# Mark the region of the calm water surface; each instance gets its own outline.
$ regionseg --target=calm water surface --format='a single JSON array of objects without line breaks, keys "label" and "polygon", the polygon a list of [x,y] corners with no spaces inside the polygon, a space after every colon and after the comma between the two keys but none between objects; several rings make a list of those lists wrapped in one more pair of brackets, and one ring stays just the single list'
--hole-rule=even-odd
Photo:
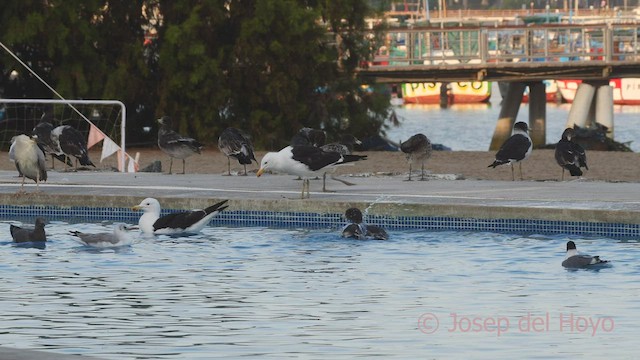
[{"label": "calm water surface", "polygon": [[[421,132],[428,136],[433,143],[439,143],[459,151],[488,151],[499,115],[501,98],[497,86],[493,86],[492,96],[489,104],[464,104],[454,105],[447,109],[442,109],[437,105],[408,104],[394,108],[401,122],[401,126],[392,128],[387,131],[387,137],[394,142],[405,140],[414,134]],[[631,149],[635,152],[640,152],[640,106],[623,106],[615,105],[614,110],[614,140],[621,142],[630,142]],[[547,103],[547,144],[554,144],[558,142],[565,127],[571,104],[559,104]],[[529,105],[523,103],[519,110],[517,120],[528,122],[529,116]]]},{"label": "calm water surface", "polygon": [[279,230],[260,228],[206,228],[201,235],[185,238],[139,239],[134,245],[116,249],[92,249],[76,243],[67,233],[71,229],[92,232],[110,231],[110,224],[70,224],[55,222],[47,225],[49,241],[44,249],[12,245],[8,233],[9,224],[4,221],[0,249],[2,280],[0,287],[0,343],[5,346],[92,355],[110,359],[200,359],[244,357],[326,359],[379,358],[573,358],[587,354],[591,358],[621,359],[634,357],[637,346],[637,325],[640,321],[639,242],[571,237],[581,250],[613,260],[614,266],[596,271],[567,271],[560,266],[567,237],[529,236],[468,232],[393,232],[391,241],[354,241],[338,238],[337,230],[317,231]]}]

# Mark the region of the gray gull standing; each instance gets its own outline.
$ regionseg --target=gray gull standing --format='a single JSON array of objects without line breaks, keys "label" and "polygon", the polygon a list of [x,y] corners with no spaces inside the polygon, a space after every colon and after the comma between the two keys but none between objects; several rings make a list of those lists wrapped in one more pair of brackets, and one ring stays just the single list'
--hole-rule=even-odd
[{"label": "gray gull standing", "polygon": [[132,209],[137,211],[141,210],[145,213],[140,217],[138,224],[143,234],[147,235],[160,234],[170,235],[193,234],[202,230],[209,222],[216,215],[227,208],[225,204],[229,200],[224,200],[217,203],[204,209],[199,209],[173,213],[160,217],[161,208],[160,203],[155,198],[146,198],[140,204],[133,207]]},{"label": "gray gull standing", "polygon": [[172,130],[171,126],[172,126],[171,118],[168,116],[164,116],[156,121],[161,125],[158,134],[158,145],[161,150],[170,156],[170,162],[169,175],[172,171],[172,163],[174,158],[183,160],[183,170],[182,174],[185,174],[185,159],[194,154],[200,154],[203,147],[203,145],[197,141],[195,139],[183,136]]},{"label": "gray gull standing", "polygon": [[528,132],[528,125],[524,122],[516,122],[513,127],[512,136],[506,140],[496,154],[494,162],[488,166],[494,168],[500,165],[507,164],[511,164],[512,180],[515,180],[513,164],[519,162],[520,178],[523,181],[521,161],[527,159],[532,152],[532,142]]},{"label": "gray gull standing", "polygon": [[572,139],[575,134],[575,130],[572,128],[566,128],[563,133],[561,139],[557,144],[555,150],[555,158],[557,162],[562,168],[562,176],[561,180],[564,180],[564,175],[565,169],[569,170],[571,176],[579,176],[583,175],[581,168],[582,167],[588,170],[588,167],[586,161],[586,154],[584,148],[578,144],[573,142]]},{"label": "gray gull standing", "polygon": [[305,198],[305,190],[306,188],[307,198],[310,196],[309,189],[309,178],[318,177],[326,172],[331,171],[333,167],[347,163],[366,159],[367,155],[344,155],[334,152],[327,152],[318,147],[310,146],[288,146],[277,152],[269,152],[262,158],[260,168],[257,173],[258,178],[268,170],[299,176],[303,179],[303,184],[301,198]]},{"label": "gray gull standing", "polygon": [[10,225],[10,232],[12,236],[14,242],[18,243],[27,242],[41,242],[46,241],[45,224],[45,219],[38,217],[35,221],[35,225],[33,229],[26,228],[22,228],[14,225]]},{"label": "gray gull standing", "polygon": [[37,190],[39,192],[39,182],[47,180],[47,174],[44,153],[38,146],[36,141],[26,135],[19,135],[15,137],[14,157],[17,169],[23,176],[20,190],[17,192],[22,193],[24,192],[24,183],[26,177],[36,182]]},{"label": "gray gull standing", "polygon": [[78,237],[81,242],[87,246],[103,248],[107,248],[131,245],[133,241],[124,224],[116,224],[114,227],[114,231],[109,233],[84,233],[77,231],[70,231],[71,235]]},{"label": "gray gull standing", "polygon": [[566,245],[567,249],[565,259],[562,263],[562,266],[566,268],[587,268],[596,265],[600,265],[604,264],[609,263],[609,261],[600,259],[599,256],[593,256],[581,254],[578,253],[575,243],[572,241],[568,241]]},{"label": "gray gull standing", "polygon": [[222,132],[218,140],[218,147],[222,153],[226,155],[228,159],[228,175],[231,175],[230,170],[230,158],[233,157],[237,159],[240,164],[244,166],[244,175],[247,175],[246,165],[251,164],[253,160],[257,163],[254,153],[254,149],[249,137],[237,128],[229,127]]},{"label": "gray gull standing", "polygon": [[407,161],[409,162],[409,176],[407,181],[411,181],[412,165],[414,163],[420,162],[421,166],[421,176],[420,180],[425,180],[424,175],[424,161],[432,156],[432,145],[429,139],[423,134],[419,133],[412,136],[406,141],[401,143],[400,146],[401,151],[406,154]]}]

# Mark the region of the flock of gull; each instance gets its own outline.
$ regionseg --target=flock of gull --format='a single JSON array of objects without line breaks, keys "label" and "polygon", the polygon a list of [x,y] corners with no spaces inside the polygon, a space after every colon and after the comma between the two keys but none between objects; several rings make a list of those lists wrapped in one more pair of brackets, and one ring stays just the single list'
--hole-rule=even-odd
[{"label": "flock of gull", "polygon": [[[342,135],[340,141],[327,144],[324,131],[304,127],[291,140],[290,145],[277,152],[269,152],[265,154],[256,173],[258,177],[268,171],[298,176],[302,181],[301,199],[310,196],[309,179],[323,177],[323,191],[327,191],[326,186],[326,175],[330,173],[332,178],[348,185],[354,185],[332,175],[337,167],[343,165],[367,159],[366,155],[353,154],[354,146],[362,142],[350,134]],[[24,179],[29,178],[36,182],[38,192],[40,181],[47,181],[45,155],[52,155],[52,161],[59,160],[65,164],[65,170],[72,165],[73,158],[83,166],[95,166],[89,158],[84,137],[75,129],[65,124],[54,128],[45,114],[30,136],[20,135],[13,138],[9,154],[22,178],[22,184],[18,193],[24,193]],[[161,206],[156,199],[148,198],[132,208],[143,212],[137,227],[129,227],[123,224],[116,224],[112,233],[86,234],[74,231],[70,233],[86,245],[102,247],[122,246],[133,243],[129,231],[137,228],[144,236],[161,235],[187,235],[198,233],[214,216],[227,208],[227,199],[207,208],[181,212],[160,216]],[[522,175],[521,162],[531,156],[533,145],[525,122],[515,122],[511,136],[503,144],[496,154],[494,162],[488,167],[510,164],[513,180],[515,180],[514,164],[520,164],[520,179]],[[185,159],[194,154],[200,153],[203,147],[197,140],[181,135],[173,130],[171,120],[167,115],[159,119],[158,145],[171,159],[169,170],[171,174],[173,158],[182,160],[185,174]],[[218,138],[218,148],[228,159],[227,175],[231,175],[231,157],[245,167],[243,175],[247,175],[246,165],[257,162],[250,137],[239,128],[226,128]],[[562,178],[566,168],[573,177],[582,175],[581,167],[587,169],[585,149],[571,140],[575,134],[573,129],[567,128],[556,146],[555,157],[558,165],[562,167]],[[430,158],[433,150],[431,142],[424,134],[418,133],[400,144],[400,149],[406,156],[409,166],[409,175],[407,181],[411,181],[414,166],[420,165],[420,180],[425,180],[424,165],[426,160]],[[343,214],[347,222],[341,233],[345,238],[386,240],[389,236],[383,228],[363,222],[362,212],[356,208],[350,208]],[[11,232],[14,242],[45,241],[44,219],[38,218],[33,229],[11,225]],[[594,266],[608,263],[596,256],[578,255],[574,242],[570,241],[567,245],[567,256],[562,265],[569,268]]]}]

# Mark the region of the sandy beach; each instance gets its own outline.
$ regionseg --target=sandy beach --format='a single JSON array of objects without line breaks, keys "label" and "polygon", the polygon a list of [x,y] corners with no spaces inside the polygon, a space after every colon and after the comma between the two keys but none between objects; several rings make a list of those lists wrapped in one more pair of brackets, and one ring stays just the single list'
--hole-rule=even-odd
[{"label": "sandy beach", "polygon": [[[511,181],[511,170],[507,164],[494,169],[486,167],[493,162],[495,153],[486,151],[437,151],[425,164],[426,171],[431,174],[455,174],[458,178],[484,180],[500,180]],[[614,182],[640,182],[640,155],[628,152],[615,152],[587,151],[588,169],[580,180]],[[394,176],[408,173],[408,165],[402,152],[381,152],[375,151],[358,153],[368,155],[367,160],[358,162],[353,165],[340,167],[335,174],[354,175]],[[560,181],[562,171],[555,161],[553,150],[544,149],[535,149],[529,159],[522,162],[523,176],[525,181]],[[201,154],[189,157],[186,161],[186,173],[213,174],[224,174],[227,170],[227,158],[215,148],[208,147]],[[139,153],[140,169],[144,168],[155,161],[161,161],[163,173],[169,170],[169,157],[157,148],[131,148],[126,150],[132,157]],[[90,157],[96,165],[96,171],[111,171],[117,165],[114,155],[100,163],[100,148],[90,150]],[[0,159],[0,169],[7,170],[15,169],[14,164],[9,161],[7,152]],[[244,169],[232,158],[231,171],[236,174]],[[174,159],[173,172],[182,172],[182,162]],[[255,174],[259,166],[255,163],[247,167],[250,175]],[[55,166],[56,171],[63,170],[62,162],[57,162]],[[259,162],[265,152],[260,151],[255,154]],[[565,171],[565,181],[576,180],[568,175]],[[46,163],[51,167],[51,157]],[[516,179],[518,179],[518,170],[516,165]]]}]

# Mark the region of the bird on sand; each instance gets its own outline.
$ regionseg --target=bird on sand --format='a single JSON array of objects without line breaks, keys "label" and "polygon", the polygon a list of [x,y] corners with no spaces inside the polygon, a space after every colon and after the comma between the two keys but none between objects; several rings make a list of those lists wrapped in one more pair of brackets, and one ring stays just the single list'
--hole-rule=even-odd
[{"label": "bird on sand", "polygon": [[10,232],[12,236],[14,242],[18,243],[27,242],[35,242],[46,241],[45,224],[45,219],[38,217],[35,221],[35,225],[33,229],[27,228],[23,228],[14,225],[10,225]]},{"label": "bird on sand", "polygon": [[180,135],[180,134],[172,130],[172,122],[170,116],[164,116],[156,121],[161,125],[158,132],[158,145],[161,150],[170,156],[170,161],[169,174],[172,174],[172,163],[174,158],[183,160],[183,170],[182,174],[185,174],[185,159],[194,154],[200,154],[203,147],[203,145],[194,139]]},{"label": "bird on sand", "polygon": [[588,169],[585,150],[578,144],[572,141],[576,131],[572,128],[566,128],[563,133],[561,139],[557,144],[555,150],[555,158],[557,162],[562,168],[562,180],[564,180],[564,175],[565,169],[569,170],[571,176],[579,176],[583,175],[581,168],[584,167],[587,171]]},{"label": "bird on sand", "polygon": [[52,158],[52,168],[55,169],[55,158],[69,166],[73,166],[70,160],[63,153],[58,142],[52,140],[52,133],[54,126],[47,120],[53,118],[47,114],[49,113],[43,113],[41,120],[34,128],[32,131],[32,135],[37,136],[37,142],[45,154],[46,155],[50,154]]},{"label": "bird on sand", "polygon": [[247,175],[246,165],[251,164],[253,160],[257,163],[254,153],[254,149],[249,137],[237,128],[229,127],[222,132],[218,140],[218,147],[222,153],[226,155],[228,159],[228,175],[231,175],[230,170],[230,158],[233,157],[237,159],[240,164],[244,166],[244,175]]},{"label": "bird on sand", "polygon": [[361,211],[357,208],[348,208],[345,213],[345,219],[350,222],[343,229],[342,236],[346,238],[353,238],[361,240],[367,239],[384,240],[388,240],[388,234],[382,227],[375,225],[367,224],[363,222],[363,216]]},{"label": "bird on sand", "polygon": [[164,216],[160,216],[161,208],[159,201],[153,198],[145,198],[140,204],[131,208],[136,211],[142,210],[143,214],[140,218],[138,224],[142,233],[146,235],[160,234],[171,235],[194,234],[200,232],[209,222],[212,218],[227,208],[226,204],[228,200],[224,200],[206,208],[172,213]]},{"label": "bird on sand", "polygon": [[307,127],[303,127],[293,136],[290,142],[290,146],[311,146],[320,147],[326,143],[326,135],[324,131]]},{"label": "bird on sand", "polygon": [[[343,134],[341,137],[339,142],[335,142],[323,145],[319,148],[327,152],[334,152],[338,153],[342,155],[351,155],[356,144],[357,145],[362,144],[362,142],[354,136],[350,134]],[[333,173],[337,167],[333,167],[328,171],[323,174],[323,187],[322,191],[327,193],[326,184],[326,178],[327,172],[331,172],[331,178],[334,180],[339,181],[348,186],[352,186],[356,184],[334,177]]]},{"label": "bird on sand", "polygon": [[352,162],[366,159],[367,155],[344,155],[334,152],[327,152],[318,147],[310,146],[288,146],[277,152],[269,152],[262,158],[260,168],[257,173],[258,177],[268,170],[299,176],[303,179],[303,184],[301,198],[305,198],[305,188],[308,199],[309,195],[309,179],[323,174],[328,171],[332,171],[332,167]]},{"label": "bird on sand", "polygon": [[424,163],[432,154],[432,145],[429,139],[423,134],[419,133],[412,136],[406,141],[401,143],[400,146],[401,151],[406,154],[407,161],[409,162],[409,176],[407,181],[411,181],[412,165],[419,162],[421,165],[421,175],[420,180],[425,180],[424,175]]},{"label": "bird on sand", "polygon": [[76,166],[78,161],[83,166],[90,166],[95,167],[88,155],[87,142],[85,137],[76,129],[68,125],[62,125],[55,128],[51,131],[51,139],[69,160],[73,156],[76,160]]},{"label": "bird on sand", "polygon": [[598,256],[592,256],[584,254],[579,254],[576,247],[575,243],[572,241],[568,241],[566,245],[567,249],[565,259],[562,263],[562,266],[566,268],[587,268],[591,267],[598,266],[609,263],[609,260],[603,260]]},{"label": "bird on sand", "polygon": [[522,171],[522,164],[521,162],[529,157],[532,151],[532,142],[528,132],[528,125],[524,122],[516,122],[513,127],[512,135],[505,141],[496,154],[494,162],[488,166],[494,168],[500,165],[507,164],[511,165],[512,176],[512,180],[515,180],[513,164],[515,163],[519,163],[520,173],[520,179],[523,180]]},{"label": "bird on sand", "polygon": [[44,152],[38,147],[36,140],[26,135],[19,135],[15,137],[14,157],[17,169],[23,175],[20,189],[17,193],[24,193],[24,186],[25,178],[28,178],[36,182],[37,190],[39,193],[39,182],[47,180],[47,175]]},{"label": "bird on sand", "polygon": [[107,248],[131,245],[133,243],[133,239],[128,232],[125,224],[114,224],[114,232],[92,233],[84,233],[77,231],[70,231],[70,234],[77,237],[84,244],[92,247]]}]

